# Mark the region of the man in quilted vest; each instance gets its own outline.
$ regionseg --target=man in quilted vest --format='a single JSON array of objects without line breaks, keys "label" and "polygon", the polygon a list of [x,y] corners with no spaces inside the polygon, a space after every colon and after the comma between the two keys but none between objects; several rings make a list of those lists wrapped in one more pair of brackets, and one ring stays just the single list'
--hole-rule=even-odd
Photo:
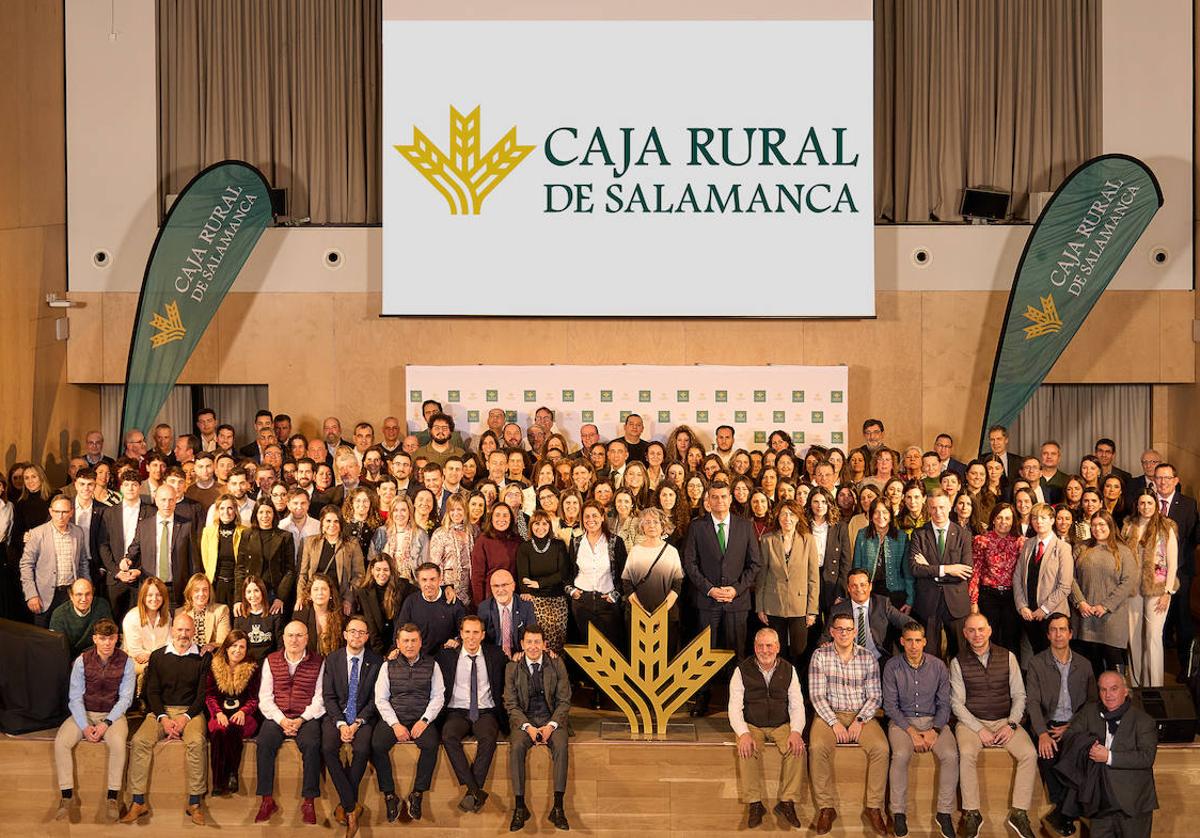
[{"label": "man in quilted vest", "polygon": [[262,798],[255,822],[264,823],[279,809],[273,798],[276,754],[287,738],[294,739],[302,757],[302,820],[309,825],[316,824],[315,799],[320,795],[321,761],[321,718],[325,713],[321,686],[325,665],[321,655],[307,652],[308,631],[304,622],[292,621],[285,628],[283,634],[284,649],[266,656],[263,667],[258,706],[265,720],[257,737],[257,792]]}]

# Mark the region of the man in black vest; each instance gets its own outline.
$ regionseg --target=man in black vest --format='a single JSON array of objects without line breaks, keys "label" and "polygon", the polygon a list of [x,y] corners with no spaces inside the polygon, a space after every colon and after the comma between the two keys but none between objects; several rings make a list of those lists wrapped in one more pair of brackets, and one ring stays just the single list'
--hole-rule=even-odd
[{"label": "man in black vest", "polygon": [[960,757],[960,787],[963,812],[960,833],[964,838],[976,838],[982,824],[977,766],[980,751],[985,747],[1004,747],[1017,763],[1012,799],[1007,824],[1022,838],[1035,838],[1028,817],[1036,775],[1037,752],[1024,728],[1019,725],[1025,711],[1026,693],[1016,656],[1003,648],[990,643],[991,627],[983,614],[972,614],[966,618],[964,632],[967,645],[950,663],[950,678],[953,712],[958,721],[956,732]]},{"label": "man in black vest", "polygon": [[759,827],[765,815],[764,754],[768,739],[779,751],[782,758],[778,801],[773,811],[795,828],[802,827],[795,809],[795,801],[799,798],[804,766],[804,742],[801,735],[805,725],[805,713],[800,685],[794,667],[780,656],[780,640],[775,629],[763,628],[754,637],[754,655],[744,659],[735,670],[730,683],[728,713],[731,726],[738,738],[738,775],[748,807],[748,824],[750,828]]},{"label": "man in black vest", "polygon": [[[463,619],[460,629],[461,648],[443,649],[436,658],[445,686],[445,718],[441,727],[442,742],[460,784],[468,790],[458,805],[461,811],[479,813],[489,795],[483,788],[495,752],[498,736],[509,728],[502,700],[507,659],[498,646],[484,642],[483,620],[473,614]],[[469,734],[474,734],[477,744],[475,760],[470,763],[465,754],[462,739]]]},{"label": "man in black vest", "polygon": [[1035,737],[1039,756],[1038,767],[1046,787],[1047,799],[1055,807],[1042,821],[1053,832],[1063,836],[1073,835],[1076,830],[1073,820],[1062,813],[1062,806],[1067,789],[1055,768],[1060,754],[1061,739],[1075,713],[1088,701],[1095,701],[1097,697],[1095,678],[1089,661],[1081,655],[1075,655],[1070,648],[1072,633],[1070,618],[1061,612],[1056,612],[1047,617],[1046,626],[1049,648],[1034,655],[1029,664],[1026,683],[1030,727]]},{"label": "man in black vest", "polygon": [[[436,666],[433,658],[421,654],[422,640],[419,628],[414,623],[404,623],[397,632],[396,643],[400,654],[393,660],[385,661],[376,682],[375,702],[382,724],[377,724],[372,737],[372,763],[375,768],[380,792],[384,795],[388,822],[395,822],[406,814],[413,820],[421,819],[423,793],[430,788],[436,764],[440,737],[435,722],[445,702],[445,690],[440,669]],[[404,801],[396,795],[390,752],[393,746],[402,742],[414,742],[420,750],[411,794]]]},{"label": "man in black vest", "polygon": [[540,626],[534,623],[525,627],[521,640],[523,654],[507,665],[504,698],[504,703],[512,725],[510,740],[510,777],[516,801],[509,831],[520,831],[531,816],[525,802],[526,756],[536,745],[545,745],[551,750],[554,780],[554,802],[547,820],[559,830],[570,830],[564,808],[568,769],[568,737],[567,722],[571,704],[572,688],[564,662],[545,654],[544,632]]},{"label": "man in black vest", "polygon": [[[370,758],[373,729],[377,716],[374,700],[375,683],[384,660],[366,644],[370,634],[367,625],[362,617],[352,617],[347,622],[343,634],[346,645],[335,650],[326,658],[323,676],[323,697],[325,712],[322,722],[322,752],[326,768],[339,797],[339,804],[335,809],[335,819],[346,826],[346,838],[352,838],[357,833],[362,806],[357,803],[359,786]],[[352,749],[351,763],[348,768],[341,763],[340,754],[341,746],[349,744]]]}]

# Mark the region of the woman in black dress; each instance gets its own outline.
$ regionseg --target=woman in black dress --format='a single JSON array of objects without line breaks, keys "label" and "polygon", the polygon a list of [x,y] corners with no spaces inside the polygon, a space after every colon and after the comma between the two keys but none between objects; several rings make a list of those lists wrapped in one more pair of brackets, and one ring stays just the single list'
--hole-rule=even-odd
[{"label": "woman in black dress", "polygon": [[531,538],[518,547],[516,555],[516,568],[517,594],[532,604],[536,622],[542,626],[547,647],[562,655],[566,637],[568,607],[563,584],[563,574],[568,559],[566,546],[562,540],[554,537],[550,516],[540,508],[532,514],[529,525]]},{"label": "woman in black dress", "polygon": [[397,573],[393,572],[392,561],[387,554],[377,554],[369,566],[366,574],[359,585],[357,596],[358,609],[368,628],[370,647],[383,657],[394,651],[395,619],[405,598],[413,590],[407,581],[401,579]]}]

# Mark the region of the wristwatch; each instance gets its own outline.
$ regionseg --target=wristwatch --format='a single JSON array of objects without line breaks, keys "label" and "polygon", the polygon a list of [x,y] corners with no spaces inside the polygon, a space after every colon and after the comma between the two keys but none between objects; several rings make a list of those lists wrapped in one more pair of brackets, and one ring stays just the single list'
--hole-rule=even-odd
[{"label": "wristwatch", "polygon": [[1012,722],[1008,722],[1008,727],[1014,731],[1016,731],[1018,727],[1017,723]]}]

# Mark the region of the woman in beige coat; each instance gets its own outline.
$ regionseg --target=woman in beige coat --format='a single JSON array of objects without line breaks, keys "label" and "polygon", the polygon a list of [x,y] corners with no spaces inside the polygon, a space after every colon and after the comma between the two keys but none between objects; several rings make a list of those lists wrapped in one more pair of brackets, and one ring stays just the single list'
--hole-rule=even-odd
[{"label": "woman in beige coat", "polygon": [[1074,634],[1080,652],[1091,661],[1097,678],[1103,671],[1123,668],[1129,637],[1128,604],[1140,584],[1140,567],[1131,549],[1120,540],[1113,517],[1107,511],[1101,510],[1092,515],[1089,522],[1091,537],[1077,548],[1071,600],[1075,607]]},{"label": "woman in beige coat", "polygon": [[307,592],[314,575],[324,574],[336,583],[344,614],[348,617],[352,612],[357,586],[365,575],[364,559],[358,541],[344,532],[342,515],[336,508],[327,506],[320,515],[321,534],[306,537],[302,544],[300,572],[297,588],[298,593],[296,611],[307,605]]},{"label": "woman in beige coat", "polygon": [[794,501],[785,501],[780,504],[777,514],[778,528],[765,534],[760,541],[762,563],[756,583],[756,607],[760,621],[775,629],[780,638],[782,654],[796,666],[801,659],[807,646],[808,629],[815,623],[819,609],[820,573],[816,544],[805,523],[800,505]]}]

